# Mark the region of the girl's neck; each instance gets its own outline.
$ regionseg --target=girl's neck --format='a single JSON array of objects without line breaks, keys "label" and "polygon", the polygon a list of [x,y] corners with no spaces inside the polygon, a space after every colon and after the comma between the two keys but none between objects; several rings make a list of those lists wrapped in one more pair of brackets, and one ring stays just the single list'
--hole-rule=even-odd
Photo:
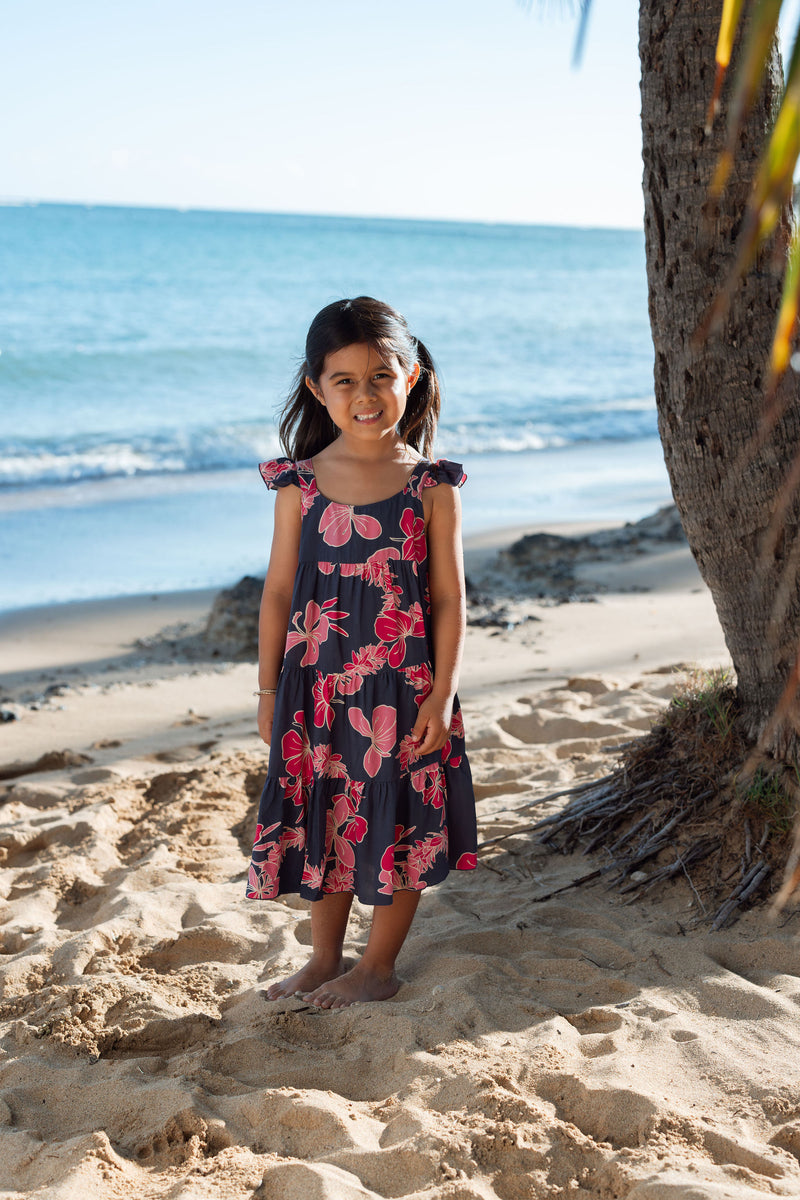
[{"label": "girl's neck", "polygon": [[355,465],[362,464],[367,468],[376,464],[402,463],[409,464],[419,461],[422,456],[398,436],[391,441],[367,442],[342,434],[316,457],[326,460],[349,462]]}]

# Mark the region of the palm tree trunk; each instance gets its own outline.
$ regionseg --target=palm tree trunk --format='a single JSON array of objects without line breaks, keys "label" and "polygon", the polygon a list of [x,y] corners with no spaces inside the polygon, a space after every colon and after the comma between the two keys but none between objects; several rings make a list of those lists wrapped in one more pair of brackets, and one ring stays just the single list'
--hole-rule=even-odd
[{"label": "palm tree trunk", "polygon": [[[721,10],[720,0],[640,0],[640,45],[646,252],[651,326],[655,349],[655,389],[661,438],[672,488],[691,548],[711,592],[734,664],[747,732],[781,760],[798,761],[797,691],[792,673],[800,644],[800,547],[797,503],[791,505],[784,532],[774,552],[762,556],[763,537],[773,513],[776,495],[800,446],[800,393],[791,371],[782,388],[787,412],[763,450],[742,460],[742,452],[755,433],[763,407],[763,383],[780,295],[780,275],[790,216],[785,214],[771,251],[765,252],[736,291],[727,321],[703,346],[692,342],[697,325],[728,272],[757,157],[775,113],[782,80],[779,50],[774,46],[766,80],[742,137],[738,166],[720,205],[709,202],[709,186],[724,133],[725,107],[710,138],[704,135],[704,119],[713,81],[715,45]],[[784,692],[793,702],[779,720],[773,718]]]}]

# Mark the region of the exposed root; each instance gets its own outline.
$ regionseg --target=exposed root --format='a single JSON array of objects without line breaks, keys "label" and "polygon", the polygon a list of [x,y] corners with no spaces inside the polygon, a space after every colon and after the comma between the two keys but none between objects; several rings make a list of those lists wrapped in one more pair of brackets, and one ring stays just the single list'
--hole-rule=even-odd
[{"label": "exposed root", "polygon": [[696,681],[677,696],[648,735],[626,746],[618,767],[608,776],[573,789],[566,807],[531,826],[544,844],[568,854],[576,849],[602,857],[601,865],[566,886],[575,887],[602,877],[632,900],[678,876],[687,880],[703,917],[716,929],[731,923],[744,907],[767,895],[788,859],[787,880],[778,896],[784,904],[800,881],[800,832],[790,858],[792,820],[798,810],[797,771],[785,764],[763,759],[753,768],[752,746],[741,732],[736,691],[719,673],[699,686]]}]

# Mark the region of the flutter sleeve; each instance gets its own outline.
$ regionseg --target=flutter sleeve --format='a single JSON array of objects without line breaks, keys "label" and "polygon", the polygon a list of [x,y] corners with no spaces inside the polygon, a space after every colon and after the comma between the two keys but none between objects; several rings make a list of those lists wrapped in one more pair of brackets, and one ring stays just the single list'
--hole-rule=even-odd
[{"label": "flutter sleeve", "polygon": [[425,473],[422,482],[422,487],[429,487],[436,486],[441,483],[447,483],[455,487],[461,487],[468,477],[460,464],[444,459],[439,459],[432,463],[430,467]]},{"label": "flutter sleeve", "polygon": [[268,488],[274,490],[290,485],[301,486],[296,463],[288,458],[283,457],[259,463],[259,471],[264,482]]}]

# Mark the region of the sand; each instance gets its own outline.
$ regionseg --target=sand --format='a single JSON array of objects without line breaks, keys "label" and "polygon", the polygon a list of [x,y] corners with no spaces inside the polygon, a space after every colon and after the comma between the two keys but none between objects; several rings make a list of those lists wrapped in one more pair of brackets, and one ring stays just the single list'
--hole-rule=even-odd
[{"label": "sand", "polygon": [[[31,612],[0,620],[0,659],[4,664],[0,764],[18,773],[1,785],[0,1022],[0,1197],[333,1200],[380,1197],[434,1200],[514,1200],[533,1197],[671,1200],[800,1195],[800,912],[788,908],[778,924],[753,910],[724,932],[709,933],[687,882],[633,905],[601,886],[538,899],[587,870],[586,859],[550,854],[532,838],[532,821],[562,801],[541,798],[573,781],[606,773],[620,744],[646,730],[692,664],[724,665],[728,658],[712,606],[685,548],[669,547],[580,571],[604,589],[593,602],[512,604],[509,622],[470,628],[461,689],[478,802],[481,851],[477,872],[453,874],[425,897],[398,966],[405,983],[392,1001],[318,1011],[298,999],[268,1003],[267,983],[297,968],[309,951],[309,905],[295,897],[261,903],[243,900],[243,884],[267,753],[254,734],[254,667],[185,652],[212,599],[205,593]],[[500,535],[471,546],[468,570],[488,579]],[[349,947],[364,943],[370,913],[356,904]]]}]

